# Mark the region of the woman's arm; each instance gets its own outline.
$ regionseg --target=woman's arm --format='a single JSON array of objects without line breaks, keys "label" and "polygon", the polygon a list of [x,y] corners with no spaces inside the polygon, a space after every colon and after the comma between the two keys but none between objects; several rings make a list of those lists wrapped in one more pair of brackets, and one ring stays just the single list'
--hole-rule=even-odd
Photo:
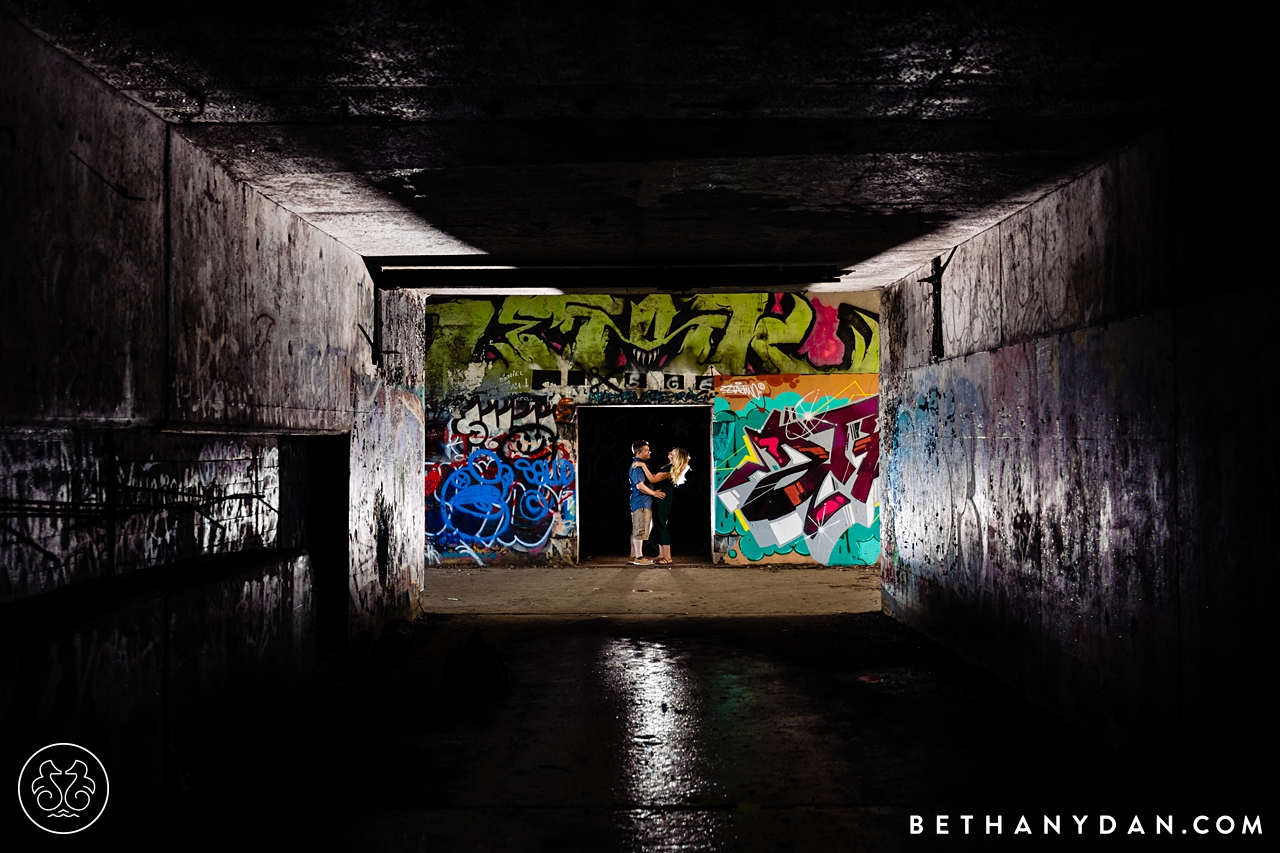
[{"label": "woman's arm", "polygon": [[632,467],[641,467],[648,482],[658,482],[665,479],[670,479],[670,472],[666,471],[661,471],[657,474],[653,474],[645,463],[641,462],[634,462]]}]

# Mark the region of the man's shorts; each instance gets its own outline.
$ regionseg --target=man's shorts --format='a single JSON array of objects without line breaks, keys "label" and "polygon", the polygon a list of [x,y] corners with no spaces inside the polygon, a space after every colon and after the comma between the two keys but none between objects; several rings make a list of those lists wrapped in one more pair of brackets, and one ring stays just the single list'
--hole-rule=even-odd
[{"label": "man's shorts", "polygon": [[631,539],[647,540],[651,524],[652,514],[652,509],[643,508],[632,511],[632,526]]}]

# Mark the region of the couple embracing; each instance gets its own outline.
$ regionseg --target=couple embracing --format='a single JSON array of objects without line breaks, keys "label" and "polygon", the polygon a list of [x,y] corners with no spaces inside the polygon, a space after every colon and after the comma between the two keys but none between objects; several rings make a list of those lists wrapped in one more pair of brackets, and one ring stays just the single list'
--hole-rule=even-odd
[{"label": "couple embracing", "polygon": [[[631,565],[668,565],[672,564],[670,531],[668,527],[674,487],[683,484],[689,468],[690,455],[682,448],[673,448],[668,455],[669,463],[653,473],[647,464],[651,453],[648,442],[641,440],[632,444],[633,460],[630,470],[630,505],[632,517],[631,546]],[[649,536],[651,527],[659,549],[659,556],[651,561],[643,556],[643,543]],[[670,487],[666,490],[655,485],[664,482]]]}]

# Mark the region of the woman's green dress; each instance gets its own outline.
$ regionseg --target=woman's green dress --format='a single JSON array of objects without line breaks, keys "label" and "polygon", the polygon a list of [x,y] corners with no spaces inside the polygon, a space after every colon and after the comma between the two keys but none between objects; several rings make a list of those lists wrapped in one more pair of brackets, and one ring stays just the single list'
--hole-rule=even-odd
[{"label": "woman's green dress", "polygon": [[[675,485],[669,478],[651,484],[653,488],[664,492],[666,496],[661,499],[654,498],[653,503],[653,539],[657,545],[670,545],[671,541],[668,523],[670,515]],[[668,464],[659,470],[669,472],[672,466]]]}]

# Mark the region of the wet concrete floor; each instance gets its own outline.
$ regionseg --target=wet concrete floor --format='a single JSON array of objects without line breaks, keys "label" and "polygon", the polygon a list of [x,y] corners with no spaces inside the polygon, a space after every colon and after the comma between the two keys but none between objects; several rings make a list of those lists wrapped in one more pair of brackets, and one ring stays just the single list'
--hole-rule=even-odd
[{"label": "wet concrete floor", "polygon": [[[988,848],[1014,842],[1015,825],[1023,813],[1035,825],[1034,838],[1018,837],[1022,849],[1042,849],[1041,815],[1148,815],[1168,792],[1144,769],[1116,758],[1047,712],[1024,703],[1006,686],[872,608],[874,573],[816,572],[832,590],[847,592],[862,611],[784,612],[816,587],[814,577],[756,574],[758,593],[723,611],[693,609],[689,590],[708,590],[734,579],[725,570],[692,570],[624,589],[687,590],[679,606],[630,603],[620,613],[571,612],[570,604],[616,583],[616,602],[642,601],[653,592],[625,592],[623,588],[643,577],[608,567],[561,590],[530,575],[522,581],[550,600],[529,606],[559,613],[518,612],[519,583],[456,578],[443,585],[470,591],[475,609],[503,612],[445,612],[448,601],[413,624],[412,637],[398,654],[330,664],[323,672],[311,707],[298,712],[287,733],[239,765],[233,778],[210,783],[198,794],[202,812],[227,818],[207,821],[207,849],[263,844],[375,851],[811,851]],[[506,689],[490,691],[492,672],[481,653],[460,663],[456,650],[478,629],[506,665]],[[1002,835],[980,835],[983,818],[1002,816]],[[929,833],[913,836],[908,829],[911,814],[924,815]],[[952,835],[934,835],[936,814],[949,814]],[[960,814],[975,815],[973,836],[962,836]]]}]

